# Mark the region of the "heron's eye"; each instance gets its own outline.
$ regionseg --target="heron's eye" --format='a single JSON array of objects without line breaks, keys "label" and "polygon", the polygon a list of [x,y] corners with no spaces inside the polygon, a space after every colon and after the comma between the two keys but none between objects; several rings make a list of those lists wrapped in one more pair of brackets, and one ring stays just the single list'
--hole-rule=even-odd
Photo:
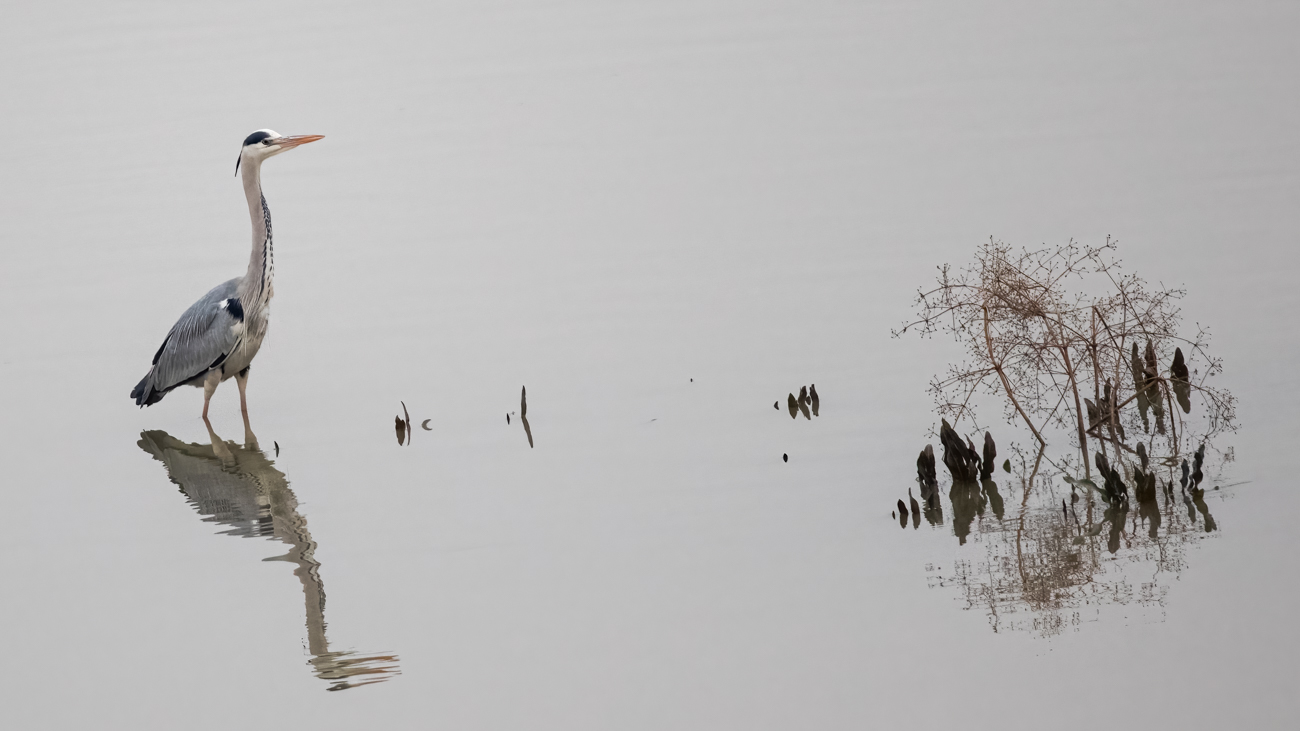
[{"label": "heron's eye", "polygon": [[268,138],[262,141],[263,146],[268,146],[271,144],[271,140]]}]

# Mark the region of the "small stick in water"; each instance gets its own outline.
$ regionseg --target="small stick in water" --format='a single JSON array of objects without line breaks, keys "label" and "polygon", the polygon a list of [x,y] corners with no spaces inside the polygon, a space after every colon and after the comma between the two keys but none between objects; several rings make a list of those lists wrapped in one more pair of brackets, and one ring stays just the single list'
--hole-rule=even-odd
[{"label": "small stick in water", "polygon": [[409,412],[405,406],[404,402],[400,402],[403,407],[405,418],[404,420],[405,424],[405,429],[407,436],[407,444],[409,444],[410,438],[413,437],[413,430],[409,414]]},{"label": "small stick in water", "polygon": [[527,418],[526,387],[521,387],[521,404],[520,415],[521,421],[525,429],[530,448],[534,447],[533,439],[529,422]]}]

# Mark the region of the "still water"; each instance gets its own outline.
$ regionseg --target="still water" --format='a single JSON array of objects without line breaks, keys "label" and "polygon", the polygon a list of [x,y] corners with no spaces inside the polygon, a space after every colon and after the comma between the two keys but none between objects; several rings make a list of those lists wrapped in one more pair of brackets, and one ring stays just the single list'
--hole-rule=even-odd
[{"label": "still water", "polygon": [[[761,2],[501,3],[8,4],[0,13],[2,265],[0,269],[0,407],[6,516],[0,536],[1,619],[10,630],[0,666],[0,722],[7,728],[208,728],[284,724],[326,728],[635,728],[1092,727],[1102,718],[1130,727],[1286,727],[1299,675],[1292,469],[1300,334],[1295,318],[1300,157],[1295,5],[1271,3],[946,4]],[[936,419],[926,383],[961,353],[941,339],[890,338],[939,264],[965,262],[990,235],[1016,245],[1118,239],[1126,266],[1154,282],[1186,287],[1185,321],[1210,326],[1242,423],[1196,502],[1162,498],[1159,527],[1138,511],[1064,531],[1059,479],[1044,506],[1031,506],[1011,473],[966,496],[942,489],[944,520],[897,521]],[[268,161],[262,173],[278,246],[272,327],[250,375],[250,445],[231,382],[215,394],[211,432],[199,418],[202,393],[186,388],[141,411],[127,397],[173,320],[202,293],[247,266],[249,222],[233,163],[244,135],[262,127],[327,139]],[[791,418],[786,397],[816,383],[818,414]],[[1000,444],[1029,442],[1013,425],[1000,425]]]}]

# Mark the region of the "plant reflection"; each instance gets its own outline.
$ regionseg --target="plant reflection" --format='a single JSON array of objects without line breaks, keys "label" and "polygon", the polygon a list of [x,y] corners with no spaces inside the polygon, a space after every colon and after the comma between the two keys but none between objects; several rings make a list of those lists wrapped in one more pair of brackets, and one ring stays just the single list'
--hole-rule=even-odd
[{"label": "plant reflection", "polygon": [[208,424],[211,445],[187,444],[162,431],[143,431],[139,446],[165,465],[168,474],[205,522],[214,522],[230,528],[222,534],[251,538],[270,538],[291,546],[289,553],[264,560],[292,562],[304,592],[308,646],[315,675],[330,683],[328,690],[341,690],[384,681],[399,673],[395,654],[361,655],[348,651],[331,651],[326,635],[325,594],[318,561],[314,557],[315,545],[287,479],[257,447],[253,437],[245,448],[221,440]]},{"label": "plant reflection", "polygon": [[1083,480],[1069,486],[1027,468],[1008,487],[1010,497],[1020,500],[1019,510],[1004,516],[1003,500],[995,480],[955,482],[948,492],[953,512],[953,533],[963,547],[948,572],[928,565],[930,587],[956,587],[968,610],[984,610],[994,631],[1023,630],[1043,636],[1058,634],[1098,619],[1108,605],[1134,605],[1163,614],[1169,581],[1185,570],[1188,549],[1217,527],[1201,488],[1193,482],[1180,489],[1171,465],[1162,478],[1130,474],[1130,480],[1146,484],[1131,500],[1104,501],[1100,488],[1083,490]]}]

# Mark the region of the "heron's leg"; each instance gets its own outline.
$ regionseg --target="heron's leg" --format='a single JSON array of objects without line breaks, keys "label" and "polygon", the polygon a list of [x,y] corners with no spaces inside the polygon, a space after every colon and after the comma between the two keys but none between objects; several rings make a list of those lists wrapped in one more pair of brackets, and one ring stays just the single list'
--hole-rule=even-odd
[{"label": "heron's leg", "polygon": [[202,417],[206,423],[208,418],[209,404],[212,396],[220,382],[221,374],[219,370],[211,370],[208,374],[204,382],[204,404]]},{"label": "heron's leg", "polygon": [[235,376],[240,396],[241,406],[241,412],[243,419],[245,430],[245,446],[249,449],[259,449],[256,437],[251,429],[248,412],[246,398],[246,387],[250,368],[246,367]]},{"label": "heron's leg", "polygon": [[235,376],[240,396],[241,406],[241,411],[246,418],[248,413],[246,398],[246,388],[250,367],[246,367]]}]

